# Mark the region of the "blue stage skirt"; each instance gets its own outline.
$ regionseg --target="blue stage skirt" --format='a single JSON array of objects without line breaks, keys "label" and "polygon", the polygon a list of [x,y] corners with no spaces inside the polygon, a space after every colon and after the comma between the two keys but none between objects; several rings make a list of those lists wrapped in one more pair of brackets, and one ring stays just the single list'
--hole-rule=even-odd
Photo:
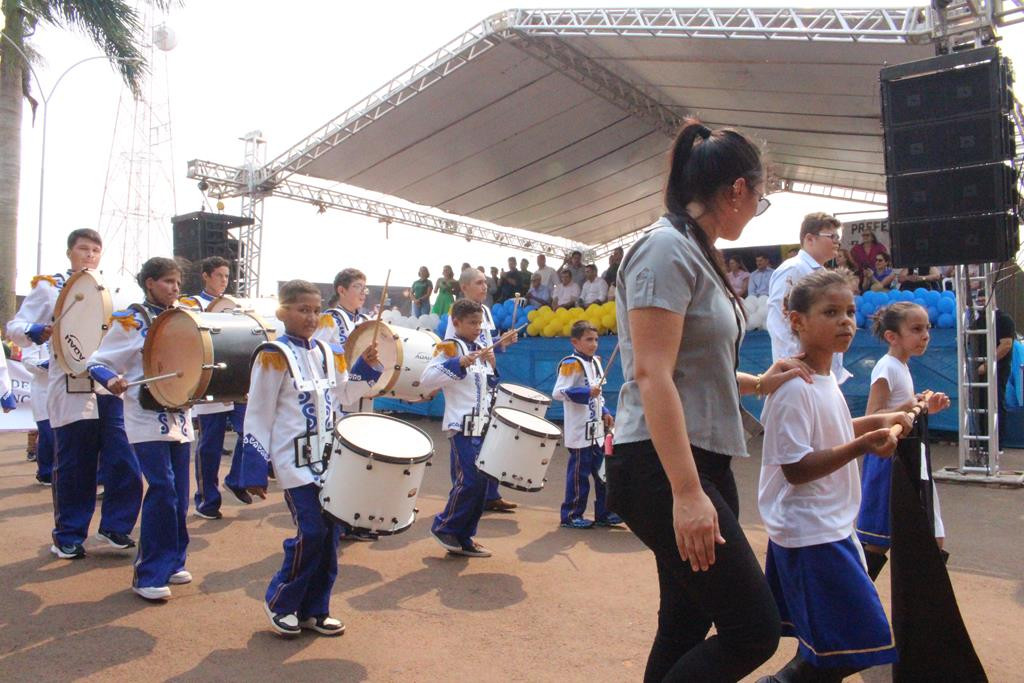
[{"label": "blue stage skirt", "polygon": [[876,590],[865,569],[859,545],[852,536],[842,541],[797,548],[786,548],[769,541],[765,574],[779,608],[782,621],[782,635],[799,639],[799,654],[816,667],[851,667],[862,668],[891,663],[898,660],[893,634]]},{"label": "blue stage skirt", "polygon": [[856,531],[861,543],[890,548],[890,495],[892,462],[891,458],[882,458],[870,453],[865,456],[861,474],[862,486],[861,504],[856,525]]}]

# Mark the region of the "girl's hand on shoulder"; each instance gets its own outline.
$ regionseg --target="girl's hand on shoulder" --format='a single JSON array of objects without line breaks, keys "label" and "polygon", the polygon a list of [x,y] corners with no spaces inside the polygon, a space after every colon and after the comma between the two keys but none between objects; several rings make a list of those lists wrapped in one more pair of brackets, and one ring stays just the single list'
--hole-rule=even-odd
[{"label": "girl's hand on shoulder", "polygon": [[768,395],[773,393],[786,382],[797,376],[807,383],[813,383],[813,371],[802,361],[803,353],[791,358],[781,359],[773,364],[761,377],[761,388],[763,394]]}]

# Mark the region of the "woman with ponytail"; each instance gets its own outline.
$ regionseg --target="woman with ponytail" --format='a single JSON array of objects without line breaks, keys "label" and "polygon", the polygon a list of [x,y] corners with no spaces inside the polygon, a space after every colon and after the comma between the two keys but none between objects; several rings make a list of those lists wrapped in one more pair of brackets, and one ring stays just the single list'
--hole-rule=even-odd
[{"label": "woman with ponytail", "polygon": [[[739,400],[741,394],[768,394],[796,375],[811,379],[802,365],[792,360],[778,362],[760,376],[737,372],[738,354],[745,327],[744,309],[729,284],[719,252],[713,246],[717,239],[737,240],[747,223],[766,209],[764,169],[758,147],[733,129],[711,130],[695,120],[687,120],[672,148],[665,198],[667,212],[626,255],[617,274],[618,323],[624,380],[619,400],[614,455],[606,460],[610,506],[655,554],[660,588],[657,634],[647,662],[645,681],[738,681],[774,654],[780,634],[780,616],[759,564],[739,524],[738,495],[731,468],[731,458],[748,456]],[[713,624],[717,634],[706,637]]]}]

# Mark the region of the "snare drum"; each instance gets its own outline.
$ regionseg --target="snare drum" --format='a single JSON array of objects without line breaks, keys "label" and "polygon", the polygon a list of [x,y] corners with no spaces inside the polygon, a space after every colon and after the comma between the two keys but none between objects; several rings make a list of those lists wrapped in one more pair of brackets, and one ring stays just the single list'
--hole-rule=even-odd
[{"label": "snare drum", "polygon": [[413,402],[427,400],[433,397],[419,388],[422,373],[432,358],[435,345],[440,342],[439,336],[428,330],[414,330],[372,320],[359,324],[352,332],[345,343],[345,357],[349,367],[353,367],[356,361],[373,342],[376,334],[378,356],[384,369],[382,374],[365,397],[387,396]]},{"label": "snare drum", "polygon": [[335,447],[321,481],[320,502],[326,513],[354,527],[387,535],[399,533],[409,528],[415,520],[417,498],[427,464],[433,454],[433,442],[423,430],[392,417],[369,413],[352,413],[340,419],[334,429]]},{"label": "snare drum", "polygon": [[249,388],[251,356],[259,345],[273,339],[273,332],[258,315],[238,310],[215,313],[174,308],[157,315],[148,331],[143,348],[143,373],[147,378],[182,371],[182,376],[149,383],[147,387],[155,400],[166,408],[179,409],[201,401],[244,402]]},{"label": "snare drum", "polygon": [[226,312],[237,310],[254,313],[262,319],[264,326],[273,330],[275,335],[272,339],[282,336],[284,332],[284,325],[277,317],[277,311],[280,306],[278,299],[273,297],[255,298],[241,298],[228,295],[223,295],[211,301],[205,312]]},{"label": "snare drum", "polygon": [[502,485],[519,490],[533,492],[541,490],[546,482],[545,475],[563,432],[554,424],[534,414],[506,407],[497,407],[492,411],[489,424],[476,463],[480,470],[497,479]]},{"label": "snare drum", "polygon": [[132,303],[142,301],[144,297],[135,281],[113,277],[105,279],[99,271],[85,269],[72,274],[63,287],[56,302],[53,315],[55,322],[52,337],[52,345],[57,362],[64,372],[77,377],[87,376],[86,361],[98,347],[109,328],[113,312],[127,308]]},{"label": "snare drum", "polygon": [[499,383],[496,389],[494,407],[508,407],[525,412],[531,413],[543,417],[552,401],[551,397],[529,387],[510,383]]}]

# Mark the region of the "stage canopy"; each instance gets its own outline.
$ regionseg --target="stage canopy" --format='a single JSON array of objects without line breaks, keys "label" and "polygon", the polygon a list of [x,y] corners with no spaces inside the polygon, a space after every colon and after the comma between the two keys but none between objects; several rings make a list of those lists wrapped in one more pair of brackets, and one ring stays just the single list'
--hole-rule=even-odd
[{"label": "stage canopy", "polygon": [[710,126],[736,126],[763,142],[778,180],[884,192],[878,72],[881,66],[933,56],[924,9],[706,9],[512,10],[486,19],[307,136],[268,164],[268,186],[298,174],[341,182],[473,218],[597,246],[647,226],[660,211],[666,147],[683,117],[696,114]]}]

